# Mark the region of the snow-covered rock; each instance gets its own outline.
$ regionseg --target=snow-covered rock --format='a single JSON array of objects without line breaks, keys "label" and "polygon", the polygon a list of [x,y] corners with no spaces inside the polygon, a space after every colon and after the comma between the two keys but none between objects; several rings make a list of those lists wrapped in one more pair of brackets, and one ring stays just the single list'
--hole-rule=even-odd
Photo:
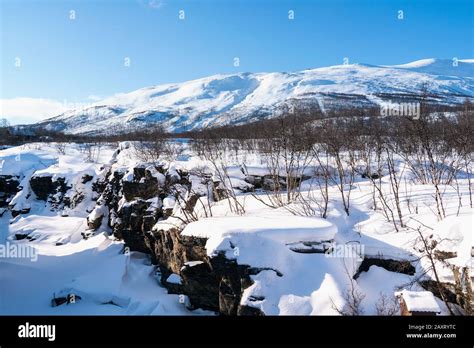
[{"label": "snow-covered rock", "polygon": [[440,313],[441,311],[436,300],[434,296],[431,292],[427,291],[415,291],[404,290],[395,293],[396,296],[402,298],[409,312],[429,312]]}]

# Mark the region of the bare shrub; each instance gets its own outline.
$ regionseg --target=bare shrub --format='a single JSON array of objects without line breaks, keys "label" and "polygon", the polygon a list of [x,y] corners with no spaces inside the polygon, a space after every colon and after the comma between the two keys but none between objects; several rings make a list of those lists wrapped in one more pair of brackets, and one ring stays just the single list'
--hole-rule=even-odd
[{"label": "bare shrub", "polygon": [[56,142],[55,144],[55,148],[58,152],[59,154],[64,155],[66,154],[66,148],[67,144],[62,142]]},{"label": "bare shrub", "polygon": [[392,316],[396,315],[400,313],[400,309],[398,301],[396,297],[394,296],[388,296],[384,293],[380,293],[380,295],[375,305],[376,315],[381,316]]}]

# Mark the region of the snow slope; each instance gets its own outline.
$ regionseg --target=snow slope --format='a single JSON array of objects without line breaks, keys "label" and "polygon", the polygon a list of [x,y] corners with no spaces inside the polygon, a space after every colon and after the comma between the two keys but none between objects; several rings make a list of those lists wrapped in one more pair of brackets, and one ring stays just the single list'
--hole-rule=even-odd
[{"label": "snow slope", "polygon": [[379,105],[384,101],[412,97],[418,93],[424,84],[428,84],[430,93],[436,96],[441,103],[461,103],[466,97],[474,98],[474,60],[459,60],[455,67],[452,60],[427,59],[398,66],[379,66],[362,64],[342,65],[319,68],[290,73],[242,73],[230,75],[217,75],[181,83],[175,83],[143,88],[132,92],[119,94],[80,109],[74,109],[38,124],[47,128],[75,134],[82,133],[100,133],[125,131],[130,128],[143,128],[156,123],[164,126],[167,130],[176,132],[204,127],[248,122],[260,118],[278,114],[283,107],[291,105],[319,108],[323,110],[339,107],[343,101],[345,105]]},{"label": "snow slope", "polygon": [[465,77],[470,77],[474,76],[474,60],[472,59],[457,60],[455,59],[451,61],[447,60],[439,60],[431,58],[432,59],[424,59],[405,64],[392,66],[394,68],[409,70],[417,72],[443,76],[446,77],[450,76]]}]

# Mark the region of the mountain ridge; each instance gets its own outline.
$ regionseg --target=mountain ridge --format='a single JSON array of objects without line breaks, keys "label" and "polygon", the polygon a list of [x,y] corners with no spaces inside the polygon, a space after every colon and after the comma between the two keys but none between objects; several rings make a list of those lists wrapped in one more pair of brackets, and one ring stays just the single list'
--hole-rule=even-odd
[{"label": "mountain ridge", "polygon": [[83,108],[74,109],[36,124],[49,130],[60,131],[72,134],[98,134],[145,128],[151,124],[158,123],[164,126],[167,131],[176,132],[230,124],[241,124],[264,117],[272,117],[281,107],[293,105],[317,108],[324,112],[344,106],[379,106],[395,98],[414,99],[426,85],[436,101],[445,104],[457,104],[466,99],[474,99],[474,59],[451,60],[430,58],[400,65],[386,66],[382,65],[354,64],[330,66],[291,72],[249,73],[219,74],[179,83],[171,83],[141,88],[131,92],[118,94]]}]

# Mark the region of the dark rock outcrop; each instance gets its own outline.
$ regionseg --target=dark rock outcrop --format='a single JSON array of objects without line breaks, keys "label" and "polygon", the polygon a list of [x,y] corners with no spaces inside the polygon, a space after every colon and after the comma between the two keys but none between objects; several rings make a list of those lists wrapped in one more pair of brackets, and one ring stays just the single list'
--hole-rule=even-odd
[{"label": "dark rock outcrop", "polygon": [[146,245],[146,239],[145,234],[150,231],[153,226],[162,215],[161,209],[151,207],[151,203],[141,199],[125,204],[117,211],[117,215],[120,221],[113,226],[114,234],[117,238],[123,239],[128,246],[133,250],[149,253],[149,251]]},{"label": "dark rock outcrop", "polygon": [[85,184],[93,180],[93,176],[86,174],[84,174],[82,178],[82,184]]},{"label": "dark rock outcrop", "polygon": [[[241,307],[240,302],[244,289],[253,284],[250,275],[260,272],[247,265],[240,265],[234,260],[229,260],[222,254],[209,257],[205,247],[207,239],[198,237],[182,236],[176,227],[165,230],[153,230],[153,226],[159,221],[169,217],[169,211],[165,214],[161,206],[161,200],[184,190],[189,190],[183,205],[185,211],[192,212],[200,196],[189,191],[191,187],[188,173],[178,171],[165,175],[165,182],[159,183],[155,176],[143,166],[133,169],[133,180],[122,180],[124,174],[117,172],[107,175],[107,182],[93,183],[93,187],[100,195],[100,202],[104,201],[109,210],[109,224],[113,229],[115,237],[123,239],[129,249],[149,254],[153,263],[159,268],[161,284],[167,288],[169,293],[185,295],[189,298],[190,308],[201,308],[217,312],[224,315],[263,315],[258,309],[251,307]],[[167,281],[172,273],[182,278],[180,284]],[[163,168],[156,168],[159,173],[164,173]]]},{"label": "dark rock outcrop", "polygon": [[46,201],[50,195],[54,195],[60,193],[64,195],[70,187],[65,183],[65,178],[57,178],[54,182],[51,176],[33,176],[30,180],[30,186],[32,190],[36,195],[37,199]]},{"label": "dark rock outcrop", "polygon": [[51,305],[52,307],[56,307],[61,305],[64,304],[68,304],[75,303],[83,298],[80,296],[72,293],[70,294],[65,295],[67,296],[55,297],[51,300]]},{"label": "dark rock outcrop", "polygon": [[[234,260],[229,260],[222,254],[211,257],[207,256],[205,246],[207,239],[198,237],[182,236],[177,229],[169,229],[150,232],[146,236],[146,246],[151,252],[153,262],[159,265],[162,276],[162,283],[166,286],[166,278],[172,273],[179,274],[183,280],[181,288],[183,294],[187,295],[192,305],[197,308],[202,308],[218,312],[224,315],[238,315],[240,308],[240,302],[244,289],[253,284],[249,275],[257,273],[249,265],[240,265]],[[170,292],[175,294],[174,286]]]},{"label": "dark rock outcrop", "polygon": [[361,272],[367,272],[372,265],[378,266],[383,268],[389,271],[394,272],[401,273],[409,275],[414,275],[416,270],[414,266],[408,261],[404,260],[399,260],[387,259],[376,257],[371,258],[366,256],[359,267],[358,271],[354,274],[353,279],[357,279]]},{"label": "dark rock outcrop", "polygon": [[[126,200],[130,201],[136,198],[149,199],[155,197],[159,194],[160,188],[159,182],[156,177],[154,177],[150,171],[144,167],[137,167],[133,169],[133,181],[123,181],[123,194]],[[163,174],[163,167],[155,167],[158,173]],[[170,180],[174,178],[173,176]]]},{"label": "dark rock outcrop", "polygon": [[17,192],[22,189],[20,186],[19,178],[15,176],[7,175],[0,175],[0,208],[5,208],[9,205],[10,201]]},{"label": "dark rock outcrop", "polygon": [[[447,301],[452,303],[456,303],[456,296],[454,286],[453,284],[445,282],[441,282],[438,287],[438,283],[435,280],[427,279],[425,280],[421,280],[419,283],[424,289],[433,293],[436,297],[440,298],[444,297]],[[441,293],[440,291],[441,288]]]},{"label": "dark rock outcrop", "polygon": [[17,210],[13,207],[11,211],[12,217],[15,217],[21,214],[28,214],[30,212],[30,208],[24,208],[20,210]]}]

